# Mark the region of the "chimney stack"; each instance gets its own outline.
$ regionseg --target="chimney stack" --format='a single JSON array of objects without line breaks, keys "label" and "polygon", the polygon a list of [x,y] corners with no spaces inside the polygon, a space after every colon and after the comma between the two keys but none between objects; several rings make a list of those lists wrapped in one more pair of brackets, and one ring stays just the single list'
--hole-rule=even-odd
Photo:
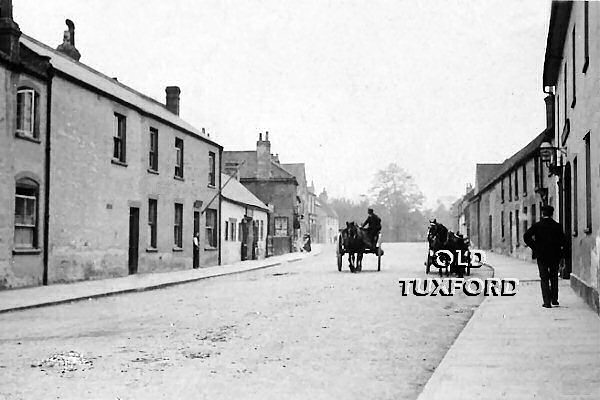
[{"label": "chimney stack", "polygon": [[0,0],[0,51],[7,55],[12,62],[19,62],[19,39],[21,35],[21,32],[18,25],[13,21],[13,11],[12,0]]},{"label": "chimney stack", "polygon": [[81,55],[75,46],[75,27],[73,22],[69,18],[65,22],[68,28],[68,29],[64,31],[63,39],[63,43],[57,47],[57,50],[68,56],[76,61],[80,61]]},{"label": "chimney stack", "polygon": [[166,90],[166,108],[174,114],[179,115],[180,107],[180,95],[181,91],[178,86],[167,86],[165,92]]},{"label": "chimney stack", "polygon": [[271,164],[272,162],[270,148],[270,143],[268,139],[268,132],[266,132],[266,140],[263,140],[262,133],[259,133],[259,139],[257,142],[257,148],[256,152],[257,162],[257,178],[262,179],[270,179],[271,175]]}]

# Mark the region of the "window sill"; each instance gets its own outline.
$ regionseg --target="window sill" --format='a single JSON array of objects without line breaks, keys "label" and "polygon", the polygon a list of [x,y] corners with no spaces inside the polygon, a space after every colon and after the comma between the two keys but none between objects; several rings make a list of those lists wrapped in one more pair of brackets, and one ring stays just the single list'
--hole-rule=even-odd
[{"label": "window sill", "polygon": [[158,252],[158,249],[153,247],[148,247],[150,248],[146,248],[146,252],[149,253],[154,253]]},{"label": "window sill", "polygon": [[585,228],[584,231],[584,233],[588,235],[592,233],[592,229],[588,227],[589,228]]},{"label": "window sill", "polygon": [[13,255],[36,255],[41,253],[41,249],[37,248],[14,248],[12,252],[13,252]]},{"label": "window sill", "polygon": [[154,170],[149,168],[148,167],[147,172],[151,174],[159,175],[159,172],[156,170]]},{"label": "window sill", "polygon": [[40,144],[41,142],[41,140],[25,133],[16,131],[18,132],[15,132],[15,137],[21,139],[35,143]]},{"label": "window sill", "polygon": [[174,178],[175,180],[184,181],[186,180],[182,177],[175,175]]},{"label": "window sill", "polygon": [[111,158],[111,163],[117,165],[125,167],[129,166],[128,165],[127,163],[113,158],[112,160]]},{"label": "window sill", "polygon": [[207,251],[216,251],[219,249],[216,247],[205,247],[204,250]]},{"label": "window sill", "polygon": [[208,184],[207,187],[213,189],[217,188],[216,187],[215,185]]},{"label": "window sill", "polygon": [[176,247],[173,247],[172,251],[175,252],[182,252],[185,250],[181,247],[180,247],[174,246]]}]

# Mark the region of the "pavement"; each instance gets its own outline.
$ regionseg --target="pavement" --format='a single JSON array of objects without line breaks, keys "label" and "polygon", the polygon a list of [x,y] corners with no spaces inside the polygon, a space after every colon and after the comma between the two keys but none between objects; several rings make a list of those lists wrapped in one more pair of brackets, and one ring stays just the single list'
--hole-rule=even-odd
[{"label": "pavement", "polygon": [[174,285],[183,284],[209,278],[235,274],[266,268],[279,266],[285,263],[298,261],[310,256],[320,254],[322,246],[318,244],[313,244],[311,253],[297,252],[271,257],[261,260],[250,260],[227,265],[216,266],[197,269],[157,273],[139,274],[115,278],[79,282],[0,291],[0,313],[29,309],[119,294],[159,289]]},{"label": "pavement", "polygon": [[559,298],[560,306],[547,309],[541,307],[542,301],[536,264],[493,253],[487,253],[487,262],[494,270],[496,278],[516,278],[520,280],[517,294],[512,297],[486,297],[455,341],[425,386],[417,400],[445,399],[549,399],[600,399],[600,318],[571,290],[568,280],[559,280]]}]

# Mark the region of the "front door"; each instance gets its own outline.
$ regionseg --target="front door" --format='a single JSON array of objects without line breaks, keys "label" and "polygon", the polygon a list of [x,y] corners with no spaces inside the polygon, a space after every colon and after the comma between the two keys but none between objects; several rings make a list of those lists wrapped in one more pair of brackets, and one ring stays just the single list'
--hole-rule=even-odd
[{"label": "front door", "polygon": [[200,243],[200,211],[194,211],[194,225],[193,230],[194,228],[193,237],[193,269],[199,268],[200,251],[199,247]]},{"label": "front door", "polygon": [[130,207],[129,222],[129,243],[128,264],[129,274],[136,274],[138,269],[139,241],[139,208],[135,207]]},{"label": "front door", "polygon": [[244,219],[241,224],[241,232],[242,236],[241,245],[241,260],[244,261],[248,259],[248,222]]},{"label": "front door", "polygon": [[564,188],[563,197],[564,211],[564,225],[563,227],[566,239],[565,260],[565,267],[561,276],[566,279],[569,278],[572,266],[571,254],[572,244],[571,240],[572,238],[572,195],[571,172],[571,167],[570,163],[566,163],[564,170],[563,184]]}]

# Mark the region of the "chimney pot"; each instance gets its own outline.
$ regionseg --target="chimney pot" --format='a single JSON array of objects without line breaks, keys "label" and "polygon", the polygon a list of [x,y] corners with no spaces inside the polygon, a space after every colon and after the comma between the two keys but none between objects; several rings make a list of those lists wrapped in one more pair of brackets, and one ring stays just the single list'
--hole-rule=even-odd
[{"label": "chimney pot", "polygon": [[262,132],[260,132],[259,135],[259,141],[262,141]]},{"label": "chimney pot", "polygon": [[165,88],[166,94],[166,108],[174,114],[179,115],[180,107],[180,95],[181,91],[178,86],[169,86]]},{"label": "chimney pot", "polygon": [[81,55],[75,46],[75,27],[73,22],[69,18],[65,22],[68,28],[68,29],[64,31],[63,39],[63,43],[57,47],[57,50],[77,61],[79,61]]},{"label": "chimney pot", "polygon": [[0,0],[0,50],[8,56],[11,61],[18,62],[20,54],[19,53],[20,47],[19,40],[21,33],[18,24],[15,23],[13,19],[13,11],[12,0]]},{"label": "chimney pot", "polygon": [[265,140],[268,141],[269,141],[269,133],[267,130],[265,134],[266,136]]}]

